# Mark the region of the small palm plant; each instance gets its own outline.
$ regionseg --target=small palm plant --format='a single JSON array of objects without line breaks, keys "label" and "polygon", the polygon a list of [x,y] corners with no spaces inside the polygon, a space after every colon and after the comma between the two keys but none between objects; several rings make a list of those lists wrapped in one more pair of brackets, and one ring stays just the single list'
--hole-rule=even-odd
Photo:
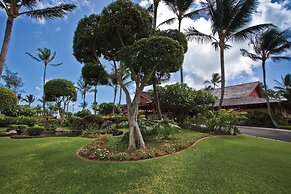
[{"label": "small palm plant", "polygon": [[0,56],[0,76],[2,75],[3,67],[3,66],[5,62],[8,51],[8,47],[9,47],[12,30],[14,22],[15,19],[20,16],[25,15],[35,19],[49,19],[64,18],[67,13],[68,12],[73,10],[77,7],[73,4],[64,4],[62,3],[56,6],[46,7],[41,9],[37,9],[37,7],[41,2],[38,0],[1,0],[0,3],[0,9],[4,9],[8,17],[7,18],[6,27],[2,46]]},{"label": "small palm plant", "polygon": [[45,108],[46,102],[44,96],[44,86],[46,82],[46,70],[48,65],[56,67],[62,65],[62,63],[52,64],[51,62],[55,59],[56,53],[55,51],[52,55],[52,53],[51,50],[47,48],[38,48],[37,51],[37,55],[35,56],[27,52],[25,53],[28,55],[33,59],[38,62],[42,63],[44,66],[43,83],[43,99],[42,99],[44,115],[44,122],[46,122],[46,113],[45,115],[46,106]]},{"label": "small palm plant", "polygon": [[283,78],[283,76],[281,76],[281,82],[276,80],[275,79],[276,84],[275,89],[278,90],[279,95],[282,96],[287,99],[290,104],[291,104],[291,74],[290,73],[286,74]]},{"label": "small palm plant", "polygon": [[271,59],[276,62],[276,61],[283,60],[291,60],[291,57],[285,56],[283,56],[279,55],[285,53],[290,50],[291,50],[291,42],[288,41],[288,36],[286,31],[279,32],[277,28],[271,28],[254,36],[250,41],[250,44],[254,51],[254,53],[249,52],[245,49],[241,49],[241,51],[242,55],[250,58],[254,61],[262,61],[263,81],[264,88],[267,103],[268,111],[271,119],[275,127],[277,127],[278,126],[272,115],[271,109],[269,101],[269,97],[267,91],[266,74],[266,70],[265,66],[268,59]]},{"label": "small palm plant", "polygon": [[88,105],[86,101],[86,96],[87,92],[89,92],[91,88],[91,86],[87,84],[84,80],[82,76],[80,76],[80,77],[77,81],[77,87],[76,87],[78,91],[79,91],[82,96],[83,102],[81,104],[82,109],[84,110],[87,106]]},{"label": "small palm plant", "polygon": [[219,73],[213,73],[212,76],[211,80],[208,80],[204,81],[204,84],[208,84],[213,85],[213,89],[215,89],[215,87],[219,87],[219,85],[217,84],[221,83],[221,77]]},{"label": "small palm plant", "polygon": [[36,97],[31,94],[30,95],[26,95],[26,98],[22,99],[22,101],[24,101],[28,103],[28,106],[31,106],[32,103],[36,101]]}]

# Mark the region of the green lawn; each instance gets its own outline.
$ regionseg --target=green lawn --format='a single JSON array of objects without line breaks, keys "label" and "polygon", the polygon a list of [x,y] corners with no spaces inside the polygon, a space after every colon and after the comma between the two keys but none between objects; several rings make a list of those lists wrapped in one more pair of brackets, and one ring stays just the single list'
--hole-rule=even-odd
[{"label": "green lawn", "polygon": [[108,163],[84,161],[76,156],[76,151],[85,144],[89,143],[93,139],[78,138],[52,138],[17,140],[6,138],[0,138],[0,187],[1,193],[105,193],[277,193],[291,193],[291,144],[282,142],[242,136],[235,137],[215,137],[202,141],[194,147],[172,156],[145,161],[121,163]]}]

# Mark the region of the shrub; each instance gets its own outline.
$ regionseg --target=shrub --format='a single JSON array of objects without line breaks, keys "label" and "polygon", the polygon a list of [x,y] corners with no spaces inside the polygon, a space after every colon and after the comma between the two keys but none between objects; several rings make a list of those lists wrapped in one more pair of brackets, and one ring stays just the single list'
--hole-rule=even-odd
[{"label": "shrub", "polygon": [[22,116],[18,117],[0,117],[0,127],[8,127],[10,125],[20,125],[18,124],[26,125],[30,126],[30,127],[35,125],[37,122],[37,118],[31,117]]},{"label": "shrub", "polygon": [[163,120],[155,126],[155,130],[153,131],[156,131],[158,135],[162,138],[171,138],[169,137],[176,133],[180,131],[181,129],[178,125],[178,124],[170,120]]},{"label": "shrub", "polygon": [[84,125],[83,127],[83,119],[79,117],[75,116],[71,116],[67,121],[69,126],[77,130],[79,130],[83,129]]},{"label": "shrub", "polygon": [[94,128],[94,127],[98,126],[98,129],[103,122],[104,122],[104,117],[103,119],[102,115],[95,115],[91,114],[93,115],[89,115],[83,118],[84,124],[86,128],[90,127]]},{"label": "shrub", "polygon": [[91,115],[91,114],[90,110],[86,109],[79,111],[75,114],[75,116],[83,118],[86,116]]},{"label": "shrub", "polygon": [[22,116],[20,117],[16,117],[20,120],[18,120],[18,124],[22,124],[27,125],[30,127],[34,126],[37,122],[37,118],[33,117]]},{"label": "shrub", "polygon": [[238,112],[231,109],[229,110],[221,109],[218,111],[209,111],[207,115],[208,121],[207,119],[206,125],[208,129],[212,132],[216,134],[225,134],[229,135],[231,134],[236,135],[239,131],[235,125],[236,124],[241,120],[245,119],[246,117],[245,118],[246,113],[244,112]]},{"label": "shrub", "polygon": [[44,127],[31,127],[27,129],[28,135],[31,136],[37,136],[41,134],[45,129]]},{"label": "shrub", "polygon": [[108,118],[109,120],[117,124],[121,122],[126,121],[128,120],[127,116],[119,115],[115,115],[113,116]]},{"label": "shrub", "polygon": [[13,91],[10,90],[1,86],[0,87],[0,112],[4,112],[2,111],[13,109],[13,107],[17,105],[18,101],[18,99],[16,95]]},{"label": "shrub", "polygon": [[99,105],[99,113],[103,115],[112,115],[113,106],[114,106],[114,110],[115,114],[119,114],[121,112],[120,108],[119,108],[115,105],[112,103],[103,103]]}]

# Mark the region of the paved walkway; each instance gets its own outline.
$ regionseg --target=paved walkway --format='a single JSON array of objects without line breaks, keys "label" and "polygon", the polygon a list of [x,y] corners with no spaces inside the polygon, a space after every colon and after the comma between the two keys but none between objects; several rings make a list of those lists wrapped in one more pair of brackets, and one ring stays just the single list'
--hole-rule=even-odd
[{"label": "paved walkway", "polygon": [[243,126],[237,126],[242,134],[245,134],[258,137],[262,137],[272,139],[279,140],[287,142],[291,142],[291,130],[278,129],[270,128],[253,127]]}]

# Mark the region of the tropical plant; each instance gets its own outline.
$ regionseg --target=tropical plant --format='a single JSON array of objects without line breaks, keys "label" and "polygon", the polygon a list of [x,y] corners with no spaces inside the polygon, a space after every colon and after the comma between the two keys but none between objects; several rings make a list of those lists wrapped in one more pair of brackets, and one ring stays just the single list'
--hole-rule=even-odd
[{"label": "tropical plant", "polygon": [[291,104],[291,74],[290,73],[286,74],[283,78],[283,76],[281,76],[281,82],[276,80],[275,81],[277,85],[274,88],[278,90],[277,94],[278,93],[281,97],[282,96],[287,99],[290,104]]},{"label": "tropical plant", "polygon": [[208,80],[204,81],[204,84],[209,84],[213,85],[213,89],[215,89],[215,87],[219,87],[219,85],[218,85],[221,81],[221,75],[220,77],[219,73],[213,73],[212,76],[211,80]]},{"label": "tropical plant", "polygon": [[0,87],[0,113],[4,111],[10,110],[17,105],[18,101],[18,99],[15,93],[12,91],[8,89],[1,86]]},{"label": "tropical plant", "polygon": [[[176,16],[165,21],[158,25],[159,26],[163,25],[164,24],[171,24],[177,20],[178,20],[178,31],[181,32],[181,28],[182,20],[186,18],[188,18],[195,19],[193,18],[199,14],[199,12],[200,12],[206,8],[197,9],[195,10],[191,10],[191,8],[193,5],[193,0],[166,0],[165,2],[168,6],[174,13]],[[181,83],[183,83],[183,72],[182,61],[180,68],[180,75]],[[188,50],[184,50],[185,52]]]},{"label": "tropical plant", "polygon": [[112,113],[112,109],[114,109],[114,113],[119,114],[121,111],[120,110],[115,104],[111,103],[101,103],[99,106],[99,114],[106,115],[111,115]]},{"label": "tropical plant", "polygon": [[36,61],[41,63],[44,65],[43,82],[43,100],[42,98],[43,107],[44,115],[43,113],[44,118],[44,122],[46,122],[46,111],[45,113],[46,107],[46,100],[44,97],[44,88],[46,81],[46,72],[47,66],[54,66],[54,67],[62,65],[62,63],[52,64],[51,62],[55,59],[56,53],[55,51],[52,55],[52,53],[51,50],[47,48],[38,48],[37,51],[36,56],[33,55],[27,52],[25,53],[29,56]]},{"label": "tropical plant", "polygon": [[109,85],[113,88],[114,92],[113,99],[113,104],[114,106],[112,106],[112,113],[114,116],[115,112],[115,108],[114,108],[116,103],[117,94],[118,88],[117,73],[118,73],[117,71],[117,67],[116,62],[114,66],[113,64],[113,67],[111,71],[111,74],[109,76]]},{"label": "tropical plant", "polygon": [[281,32],[276,28],[271,28],[257,34],[251,38],[250,42],[250,46],[251,46],[254,52],[254,53],[249,52],[245,49],[241,49],[241,51],[242,55],[250,58],[254,61],[261,61],[262,63],[263,78],[263,82],[265,90],[264,89],[267,103],[268,111],[268,112],[273,123],[276,128],[278,126],[272,115],[272,113],[267,92],[266,74],[266,70],[265,66],[267,59],[271,59],[276,62],[276,61],[283,60],[291,60],[291,57],[286,56],[282,56],[279,54],[283,54],[285,53],[291,49],[291,42],[288,41],[288,38],[287,31],[283,31]]},{"label": "tropical plant", "polygon": [[91,86],[93,86],[93,89],[89,91],[92,92],[94,92],[94,99],[93,106],[94,114],[96,114],[97,110],[97,86],[100,85],[107,85],[108,83],[108,77],[107,73],[102,65],[96,65],[92,63],[87,63],[89,64],[85,64],[82,69],[82,76],[84,80],[85,83]]},{"label": "tropical plant", "polygon": [[11,37],[13,24],[15,19],[20,16],[25,15],[35,19],[51,19],[62,18],[66,15],[68,11],[72,11],[77,7],[73,4],[64,4],[62,3],[56,6],[52,6],[39,9],[37,9],[41,2],[37,0],[1,0],[0,3],[0,9],[4,9],[6,14],[7,14],[7,19],[5,32],[2,46],[0,56],[0,75],[2,75],[3,67],[3,66],[5,62]]},{"label": "tropical plant", "polygon": [[189,39],[198,41],[200,43],[211,43],[217,51],[218,48],[220,52],[221,84],[221,94],[219,104],[219,109],[221,108],[223,101],[225,89],[225,68],[224,53],[225,49],[230,48],[229,41],[242,42],[249,38],[253,34],[266,28],[272,26],[272,24],[262,24],[248,27],[244,28],[251,20],[251,16],[256,10],[257,4],[257,0],[235,0],[231,1],[227,0],[214,0],[216,1],[207,0],[207,11],[209,14],[209,18],[211,22],[212,35],[205,34],[199,31],[193,27],[188,28],[186,32],[187,36]]},{"label": "tropical plant", "polygon": [[83,110],[87,107],[86,96],[87,92],[90,91],[91,87],[91,86],[87,84],[84,80],[82,76],[80,76],[80,77],[77,81],[77,87],[76,87],[77,89],[80,93],[82,97],[83,101],[81,104],[81,106]]},{"label": "tropical plant", "polygon": [[29,106],[34,102],[36,101],[36,97],[31,94],[30,95],[26,95],[26,98],[22,99],[22,101],[24,101],[28,103],[28,107]]},{"label": "tropical plant", "polygon": [[1,78],[2,78],[5,83],[4,86],[5,87],[10,90],[11,90],[18,95],[22,96],[21,95],[20,93],[24,91],[20,89],[22,88],[24,84],[23,85],[22,79],[18,74],[17,72],[13,72],[7,68],[6,64],[4,67],[4,73]]},{"label": "tropical plant", "polygon": [[73,83],[70,81],[63,79],[55,79],[48,81],[45,85],[44,89],[45,93],[45,97],[46,101],[53,102],[55,102],[58,108],[61,120],[61,124],[65,123],[64,122],[65,116],[65,111],[67,106],[70,101],[76,101],[77,99],[77,92],[75,87]]}]

